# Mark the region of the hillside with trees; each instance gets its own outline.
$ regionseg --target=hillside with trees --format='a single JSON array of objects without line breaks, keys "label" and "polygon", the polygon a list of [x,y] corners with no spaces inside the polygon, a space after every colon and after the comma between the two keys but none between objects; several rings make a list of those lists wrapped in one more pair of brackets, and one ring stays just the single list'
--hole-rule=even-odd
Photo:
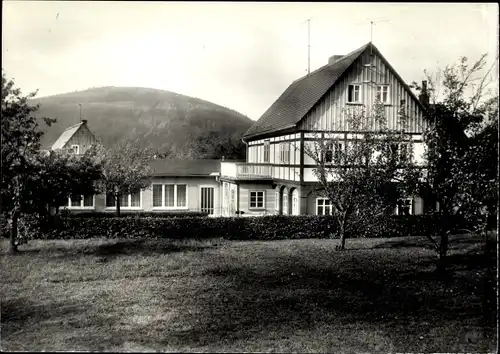
[{"label": "hillside with trees", "polygon": [[79,122],[81,109],[82,119],[86,119],[90,128],[107,148],[119,141],[130,140],[137,140],[141,146],[170,154],[170,157],[178,157],[195,156],[199,158],[214,158],[213,153],[206,157],[198,150],[199,142],[214,144],[209,150],[220,151],[234,151],[233,156],[225,156],[226,158],[245,159],[241,135],[253,124],[249,118],[235,111],[210,102],[172,92],[146,88],[126,87],[102,87],[69,93],[34,99],[30,102],[41,105],[36,114],[37,118],[50,117],[57,120],[51,127],[39,124],[44,134],[41,143],[43,147],[49,147],[66,128]]}]

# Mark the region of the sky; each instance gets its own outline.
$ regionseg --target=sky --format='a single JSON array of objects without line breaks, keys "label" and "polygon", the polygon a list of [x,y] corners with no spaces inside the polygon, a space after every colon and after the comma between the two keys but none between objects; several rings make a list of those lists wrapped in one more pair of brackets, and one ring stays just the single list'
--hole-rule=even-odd
[{"label": "sky", "polygon": [[[38,97],[104,86],[146,87],[166,90],[204,99],[230,108],[257,120],[293,81],[308,73],[308,42],[310,46],[310,71],[327,64],[329,56],[347,54],[371,40],[407,83],[424,80],[423,69],[433,72],[466,56],[472,61],[478,59],[482,53],[488,53],[489,66],[498,61],[498,3],[332,3],[262,2],[258,3],[220,2],[98,2],[2,1],[2,67],[8,78],[12,78],[25,94],[38,89]],[[492,73],[493,80],[498,81],[498,63]],[[369,22],[374,21],[372,37]],[[309,40],[307,19],[310,19]]]}]

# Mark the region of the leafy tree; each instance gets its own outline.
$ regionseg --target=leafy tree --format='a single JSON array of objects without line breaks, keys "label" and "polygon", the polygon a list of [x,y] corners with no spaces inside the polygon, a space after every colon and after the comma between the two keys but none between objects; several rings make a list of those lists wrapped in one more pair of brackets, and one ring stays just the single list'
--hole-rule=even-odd
[{"label": "leafy tree", "polygon": [[[458,64],[446,66],[444,70],[435,77],[425,72],[429,85],[428,91],[414,83],[413,87],[418,91],[425,91],[431,97],[431,103],[427,109],[426,116],[428,124],[424,137],[427,146],[426,155],[426,170],[420,179],[416,179],[416,188],[438,205],[437,212],[439,216],[436,231],[439,241],[429,236],[439,255],[437,271],[444,271],[446,267],[446,257],[448,249],[449,236],[457,227],[454,222],[460,218],[467,220],[470,225],[476,226],[485,224],[480,220],[485,219],[485,212],[491,212],[497,193],[493,192],[498,189],[496,179],[497,173],[496,160],[497,152],[495,132],[499,120],[484,127],[487,113],[498,116],[498,108],[495,110],[493,102],[499,99],[485,100],[490,93],[488,89],[488,76],[492,69],[487,70],[485,75],[481,75],[486,66],[486,55],[482,55],[479,60],[469,67],[467,57],[462,57]],[[438,92],[441,88],[443,97],[438,97]]]},{"label": "leafy tree", "polygon": [[400,112],[397,127],[388,128],[383,105],[377,101],[371,113],[364,108],[359,109],[350,109],[346,114],[349,130],[357,132],[352,140],[346,142],[343,137],[322,139],[318,136],[314,142],[306,146],[305,151],[314,161],[316,166],[314,172],[319,182],[318,194],[328,199],[331,206],[331,211],[338,227],[338,236],[341,240],[340,249],[345,249],[346,235],[355,233],[368,232],[370,228],[381,226],[384,222],[384,216],[389,215],[396,205],[399,199],[404,196],[405,189],[400,187],[405,178],[405,171],[412,163],[413,146],[410,138],[404,131],[408,119],[403,108]]},{"label": "leafy tree", "polygon": [[101,178],[101,169],[99,165],[92,157],[89,153],[82,155],[74,155],[62,150],[36,154],[33,163],[33,168],[35,172],[29,180],[33,192],[31,197],[35,205],[39,206],[39,215],[47,217],[50,217],[50,211],[55,209],[56,215],[60,207],[67,202],[69,196],[73,200],[80,200],[83,195],[94,195],[98,190],[98,183]]},{"label": "leafy tree", "polygon": [[[13,80],[8,79],[2,69],[1,98],[1,161],[2,165],[1,182],[2,213],[6,214],[10,230],[10,252],[17,252],[17,246],[19,221],[23,212],[35,209],[31,196],[34,191],[28,182],[34,173],[33,161],[40,148],[40,138],[42,133],[37,130],[38,126],[36,118],[32,114],[38,110],[39,105],[31,105],[27,102],[36,96],[36,92],[23,96],[19,88],[15,88]],[[49,125],[56,120],[44,118],[45,123]]]},{"label": "leafy tree", "polygon": [[154,170],[148,163],[154,158],[155,154],[153,150],[141,148],[137,141],[121,141],[108,150],[101,145],[97,145],[89,150],[89,155],[93,156],[94,161],[102,166],[102,177],[99,189],[109,197],[113,198],[116,206],[116,212],[119,217],[120,213],[121,201],[122,196],[130,194],[139,189],[143,189],[150,186]]}]

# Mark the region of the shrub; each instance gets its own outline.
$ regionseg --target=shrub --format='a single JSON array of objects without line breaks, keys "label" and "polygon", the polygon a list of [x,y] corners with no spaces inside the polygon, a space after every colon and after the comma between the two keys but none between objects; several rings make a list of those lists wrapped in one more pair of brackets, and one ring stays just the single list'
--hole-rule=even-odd
[{"label": "shrub", "polygon": [[[333,216],[283,216],[277,215],[245,218],[239,217],[218,217],[212,218],[187,215],[182,213],[175,217],[169,216],[134,214],[119,217],[115,215],[103,214],[93,213],[82,216],[80,214],[57,218],[53,223],[40,225],[30,228],[33,233],[32,238],[51,239],[84,239],[97,237],[116,238],[154,238],[187,239],[223,238],[230,240],[271,240],[309,238],[330,238],[336,234],[336,226]],[[429,234],[435,232],[439,215],[410,215],[408,216],[384,216],[379,222],[367,223],[366,227],[353,232],[347,237],[381,237],[416,236]],[[463,222],[457,219],[452,221],[457,228],[463,227]]]}]

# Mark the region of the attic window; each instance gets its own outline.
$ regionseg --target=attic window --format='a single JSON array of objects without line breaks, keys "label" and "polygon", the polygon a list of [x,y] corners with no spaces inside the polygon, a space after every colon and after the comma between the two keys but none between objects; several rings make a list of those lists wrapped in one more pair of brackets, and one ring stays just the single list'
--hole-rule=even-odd
[{"label": "attic window", "polygon": [[348,102],[351,103],[359,103],[360,101],[360,85],[349,85],[348,88]]}]

